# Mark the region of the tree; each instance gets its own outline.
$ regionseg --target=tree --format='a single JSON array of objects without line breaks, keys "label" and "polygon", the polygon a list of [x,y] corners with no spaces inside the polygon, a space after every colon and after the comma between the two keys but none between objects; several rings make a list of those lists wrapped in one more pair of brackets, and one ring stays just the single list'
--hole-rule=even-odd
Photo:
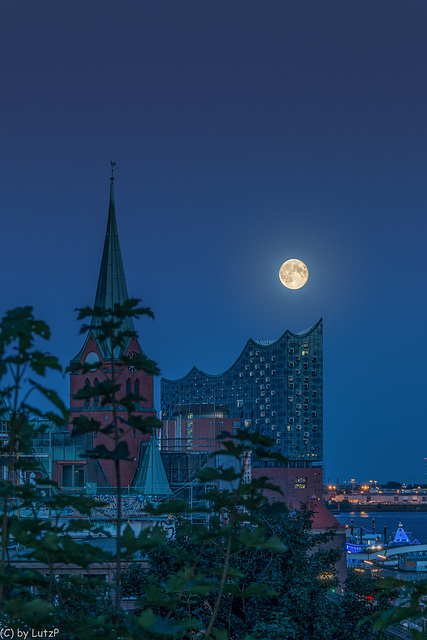
[{"label": "tree", "polygon": [[[64,404],[55,392],[41,383],[48,372],[62,370],[56,358],[38,348],[38,341],[50,339],[50,331],[45,323],[35,318],[31,307],[20,307],[6,313],[0,324],[0,379],[4,401],[1,418],[7,425],[7,436],[1,445],[3,472],[0,482],[1,518],[0,599],[3,626],[39,630],[52,623],[56,608],[54,603],[60,600],[61,595],[55,576],[55,564],[71,558],[82,566],[88,566],[94,558],[90,550],[76,544],[71,534],[80,528],[87,528],[87,524],[80,521],[61,523],[60,519],[65,507],[71,506],[84,515],[90,513],[94,501],[85,497],[60,495],[55,482],[42,478],[42,484],[27,481],[28,474],[37,471],[32,449],[32,439],[37,432],[43,432],[48,423],[63,426],[68,423],[68,413]],[[16,550],[19,546],[24,549],[23,557],[45,563],[46,575],[26,569],[20,569],[16,562]],[[43,412],[28,401],[37,391],[53,408]],[[39,516],[41,508],[48,510],[51,517],[47,519]],[[36,422],[30,418],[35,415],[40,419]]]},{"label": "tree", "polygon": [[[283,508],[280,514],[265,506],[261,518],[264,533],[281,542],[286,548],[279,551],[275,544],[234,546],[230,564],[227,586],[218,609],[216,624],[227,633],[227,637],[238,640],[248,638],[272,640],[290,638],[297,640],[367,640],[385,638],[384,633],[373,631],[373,621],[360,622],[375,612],[385,610],[390,603],[387,592],[374,586],[373,582],[350,576],[342,597],[335,594],[337,583],[334,569],[339,553],[335,550],[325,550],[324,545],[334,533],[315,535],[311,532],[312,513],[306,508],[294,513]],[[164,547],[153,549],[148,555],[150,564],[148,571],[130,569],[124,576],[125,593],[132,597],[139,595],[142,608],[151,599],[157,580],[166,585],[173,585],[174,576],[181,574],[193,579],[202,575],[206,577],[213,574],[223,560],[223,551],[214,538],[208,540],[182,522],[178,528],[176,539],[168,541]],[[197,589],[176,603],[172,618],[177,620],[186,613],[197,619],[201,630],[206,630],[216,602],[215,590]],[[164,610],[158,601],[156,614]]]},{"label": "tree", "polygon": [[[153,317],[151,309],[138,307],[139,300],[130,299],[121,304],[117,303],[110,309],[87,307],[79,310],[78,320],[97,318],[97,338],[101,344],[105,346],[112,364],[109,374],[103,374],[104,378],[97,387],[84,386],[74,397],[87,400],[93,397],[99,398],[102,406],[109,406],[113,409],[111,421],[105,424],[82,415],[73,420],[73,435],[88,434],[102,434],[109,437],[112,448],[110,449],[103,444],[96,446],[86,453],[89,457],[106,460],[111,460],[114,464],[117,492],[115,573],[116,577],[115,588],[115,607],[117,620],[120,613],[122,561],[122,496],[121,463],[129,458],[129,447],[123,436],[126,430],[137,430],[146,435],[151,436],[154,428],[162,426],[156,418],[142,418],[135,415],[135,403],[144,401],[143,397],[135,393],[124,393],[117,381],[116,362],[119,367],[132,365],[133,368],[158,375],[158,366],[144,355],[135,355],[131,358],[124,355],[125,341],[137,335],[134,330],[126,329],[126,320],[146,316]],[[72,372],[101,369],[103,363],[82,364],[76,363],[68,369]],[[128,415],[124,418],[119,414],[119,406],[125,406]],[[90,325],[82,324],[81,333],[85,333],[92,329]],[[131,537],[130,527],[127,532],[127,538]]]},{"label": "tree", "polygon": [[[339,640],[345,628],[343,605],[332,597],[334,552],[323,550],[320,544],[329,537],[310,534],[310,515],[308,511],[273,514],[262,495],[265,489],[275,489],[265,477],[244,482],[244,462],[251,452],[259,458],[285,460],[269,450],[273,440],[244,429],[233,435],[224,432],[211,463],[199,472],[199,482],[217,485],[206,493],[206,505],[200,510],[206,514],[206,524],[194,526],[184,517],[189,505],[176,501],[150,506],[149,511],[152,515],[175,514],[177,524],[176,539],[168,542],[160,528],[144,529],[137,537],[129,526],[122,529],[120,464],[129,454],[121,435],[128,427],[150,434],[157,421],[145,421],[134,415],[135,402],[143,400],[138,396],[123,393],[113,375],[94,389],[86,388],[79,392],[79,397],[100,396],[101,404],[113,406],[113,419],[109,425],[100,425],[82,417],[74,421],[74,433],[103,432],[111,437],[112,449],[96,445],[87,455],[114,460],[116,469],[118,493],[116,553],[110,555],[75,541],[72,534],[77,530],[92,531],[94,526],[82,520],[61,522],[60,516],[70,504],[82,515],[89,515],[95,503],[90,497],[63,495],[57,485],[50,480],[48,493],[25,481],[25,473],[35,467],[25,453],[30,450],[34,427],[30,414],[65,427],[68,423],[67,411],[59,397],[39,381],[50,369],[59,370],[58,360],[36,348],[35,341],[49,338],[48,326],[34,318],[31,307],[10,311],[0,323],[0,377],[9,372],[11,382],[3,388],[10,407],[9,437],[2,450],[5,457],[6,478],[0,481],[1,520],[0,602],[3,627],[40,631],[49,630],[60,621],[62,637],[68,640],[87,640],[99,637],[109,640],[141,638],[153,640],[194,637],[218,640],[248,638],[293,638],[297,640]],[[121,329],[123,319],[146,313],[132,300],[106,311],[83,309],[80,318],[101,313],[101,335],[111,345],[112,355],[126,335]],[[150,559],[150,572],[139,575],[141,600],[135,615],[120,610],[122,563],[131,563],[136,553]],[[56,580],[55,566],[71,562],[88,572],[95,561],[114,562],[116,567],[115,606],[108,605],[108,595],[100,582],[86,577]],[[9,549],[12,543],[20,545],[26,558],[43,562],[47,568],[47,576],[17,568]],[[28,403],[29,394],[39,391],[53,405],[54,410],[43,412]],[[155,365],[142,357],[139,361],[122,358],[120,363],[155,370]],[[126,419],[120,419],[116,408],[125,405],[128,411]],[[40,517],[40,507],[49,508],[51,516],[47,519]],[[126,590],[134,577],[129,572],[122,580]]]},{"label": "tree", "polygon": [[394,481],[388,481],[385,486],[386,489],[394,490],[403,488],[402,487],[402,485],[400,482]]}]

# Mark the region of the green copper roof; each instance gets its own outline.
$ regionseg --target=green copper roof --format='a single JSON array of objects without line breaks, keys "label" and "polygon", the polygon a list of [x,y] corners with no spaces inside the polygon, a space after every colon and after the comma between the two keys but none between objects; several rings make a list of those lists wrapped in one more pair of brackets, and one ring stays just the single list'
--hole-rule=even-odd
[{"label": "green copper roof", "polygon": [[[124,270],[117,228],[114,198],[113,178],[111,177],[109,209],[106,233],[100,271],[94,305],[103,309],[112,309],[116,303],[122,304],[128,299],[128,295]],[[124,329],[134,330],[132,319],[126,319]],[[100,318],[93,318],[91,325],[93,327],[99,326],[100,322]]]},{"label": "green copper roof", "polygon": [[149,443],[146,447],[142,462],[138,467],[132,486],[142,495],[149,496],[164,496],[172,494],[161,458],[159,449],[154,437],[151,437]]},{"label": "green copper roof", "polygon": [[[117,227],[114,198],[113,176],[110,181],[110,196],[107,226],[94,306],[106,310],[113,309],[115,304],[123,304],[128,298],[128,294],[120,246]],[[90,331],[80,352],[73,358],[72,362],[80,360],[90,334],[94,336],[103,358],[109,360],[111,356],[111,347],[108,341],[102,343],[99,339],[101,318],[92,316]],[[124,331],[136,332],[132,318],[128,318],[123,321],[121,328]],[[122,348],[115,351],[114,358],[119,358],[126,350],[131,337],[124,340]]]}]

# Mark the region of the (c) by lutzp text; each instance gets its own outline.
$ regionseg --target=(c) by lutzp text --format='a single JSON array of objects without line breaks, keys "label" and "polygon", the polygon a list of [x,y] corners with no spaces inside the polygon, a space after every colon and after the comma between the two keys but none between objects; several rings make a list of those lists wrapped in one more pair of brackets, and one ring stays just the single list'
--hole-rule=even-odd
[{"label": "(c) by lutzp text", "polygon": [[16,639],[23,640],[29,640],[37,638],[50,639],[56,639],[59,633],[59,628],[38,630],[34,629],[27,629],[27,630],[4,627],[5,628],[0,628],[0,640],[12,640]]}]

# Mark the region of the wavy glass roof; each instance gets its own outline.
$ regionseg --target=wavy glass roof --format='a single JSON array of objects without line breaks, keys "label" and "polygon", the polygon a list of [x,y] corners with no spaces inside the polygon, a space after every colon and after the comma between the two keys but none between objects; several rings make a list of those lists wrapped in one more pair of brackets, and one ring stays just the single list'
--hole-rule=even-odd
[{"label": "wavy glass roof", "polygon": [[294,333],[287,329],[283,335],[275,340],[257,340],[250,338],[240,354],[232,365],[228,369],[221,373],[217,374],[211,374],[203,371],[196,366],[193,366],[189,372],[180,378],[176,379],[168,379],[162,376],[162,382],[177,382],[185,379],[196,371],[200,374],[207,377],[216,378],[223,376],[232,370],[245,353],[250,345],[263,349],[268,349],[278,344],[283,341],[288,337],[302,338],[310,336],[318,327],[322,325],[322,319],[321,319],[305,331]]}]

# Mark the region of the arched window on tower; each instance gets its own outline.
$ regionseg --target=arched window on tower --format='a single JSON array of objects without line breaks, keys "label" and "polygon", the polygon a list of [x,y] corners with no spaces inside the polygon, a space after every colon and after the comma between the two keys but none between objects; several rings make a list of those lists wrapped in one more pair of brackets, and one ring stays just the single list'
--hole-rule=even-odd
[{"label": "arched window on tower", "polygon": [[134,383],[134,391],[135,395],[139,395],[140,393],[140,383],[139,379],[136,379]]},{"label": "arched window on tower", "polygon": [[128,378],[126,381],[126,395],[132,394],[131,393],[131,380]]},{"label": "arched window on tower", "polygon": [[[85,401],[85,409],[89,408],[91,400],[92,399],[88,398]],[[90,381],[91,380],[87,379],[86,378],[84,387],[89,387],[91,386]]]},{"label": "arched window on tower", "polygon": [[[95,406],[99,406],[99,395],[96,395],[94,398],[94,404]],[[99,381],[96,377],[94,381],[94,386],[95,388],[99,387]]]}]

